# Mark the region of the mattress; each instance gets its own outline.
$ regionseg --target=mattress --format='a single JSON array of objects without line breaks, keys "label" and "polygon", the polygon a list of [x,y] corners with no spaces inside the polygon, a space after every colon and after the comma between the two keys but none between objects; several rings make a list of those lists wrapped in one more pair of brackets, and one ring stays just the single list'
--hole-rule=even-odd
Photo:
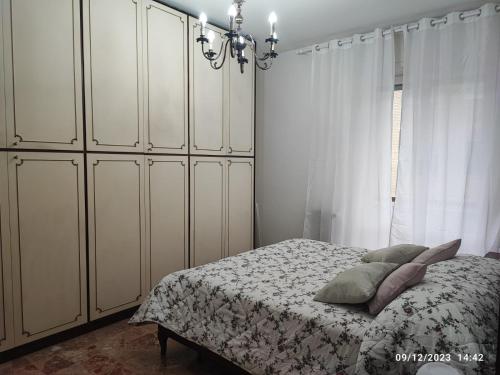
[{"label": "mattress", "polygon": [[[264,247],[202,266],[174,273],[165,277],[152,291],[131,320],[131,324],[157,323],[185,338],[214,352],[254,374],[413,374],[427,361],[441,359],[466,374],[481,373],[494,373],[500,288],[500,262],[475,256],[459,257],[430,266],[422,283],[406,291],[376,316],[368,315],[365,306],[326,304],[313,301],[315,293],[337,274],[358,264],[367,250],[302,239],[295,239]],[[482,361],[465,359],[465,354],[480,354]],[[443,354],[442,358],[431,358],[428,354]]]}]

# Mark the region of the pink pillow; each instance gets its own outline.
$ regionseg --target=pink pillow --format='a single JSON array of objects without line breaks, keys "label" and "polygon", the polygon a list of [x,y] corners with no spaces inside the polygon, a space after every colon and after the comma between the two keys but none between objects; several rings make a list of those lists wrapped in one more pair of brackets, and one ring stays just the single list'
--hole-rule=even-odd
[{"label": "pink pillow", "polygon": [[416,263],[407,263],[402,265],[394,271],[382,282],[373,298],[369,301],[368,305],[370,314],[377,314],[386,306],[408,288],[422,281],[426,272],[427,266],[426,264]]},{"label": "pink pillow", "polygon": [[461,239],[455,240],[427,250],[422,253],[412,260],[413,263],[421,263],[429,265],[442,261],[444,261],[453,258],[456,254],[461,244]]}]

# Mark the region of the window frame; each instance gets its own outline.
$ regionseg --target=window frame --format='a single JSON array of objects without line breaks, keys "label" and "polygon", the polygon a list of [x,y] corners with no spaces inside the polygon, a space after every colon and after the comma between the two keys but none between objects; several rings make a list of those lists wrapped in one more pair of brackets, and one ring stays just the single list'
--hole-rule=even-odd
[{"label": "window frame", "polygon": [[[392,140],[394,136],[394,120],[391,127],[391,198],[392,202],[396,201],[397,184],[398,176],[398,172],[399,154],[401,139],[400,134],[398,141],[398,146],[397,159],[398,157],[397,166],[395,171],[396,177],[395,175],[396,181],[396,189],[392,192],[392,183],[394,178],[392,164],[394,162],[393,157],[393,151],[392,147],[393,145]],[[399,131],[401,132],[402,115],[403,108],[402,107],[403,84],[394,84],[393,94],[397,91],[401,91],[401,101],[400,105],[401,109],[400,120],[400,127]],[[394,102],[393,100],[392,108],[392,112],[394,117]]]}]

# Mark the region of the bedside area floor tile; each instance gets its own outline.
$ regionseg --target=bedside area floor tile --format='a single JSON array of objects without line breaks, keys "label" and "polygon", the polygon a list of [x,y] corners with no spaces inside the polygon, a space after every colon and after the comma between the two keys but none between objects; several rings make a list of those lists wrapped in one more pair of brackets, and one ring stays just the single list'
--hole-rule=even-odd
[{"label": "bedside area floor tile", "polygon": [[181,375],[204,375],[227,374],[231,373],[220,364],[207,359],[200,361],[197,352],[172,340],[168,339],[167,361],[166,365],[161,365],[160,350],[156,335],[157,330],[156,325],[131,326],[124,320],[77,337],[26,355],[0,365],[0,375],[46,375],[50,374],[67,375],[93,374],[106,375],[144,374],[153,375],[158,374]]}]

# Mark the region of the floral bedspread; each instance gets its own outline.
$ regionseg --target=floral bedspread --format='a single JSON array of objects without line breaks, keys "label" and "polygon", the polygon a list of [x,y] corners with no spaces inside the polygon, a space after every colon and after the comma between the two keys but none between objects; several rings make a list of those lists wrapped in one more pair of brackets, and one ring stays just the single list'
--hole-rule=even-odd
[{"label": "floral bedspread", "polygon": [[315,293],[338,273],[359,263],[366,250],[357,248],[342,247],[322,242],[299,239],[286,241],[251,251],[213,263],[168,275],[153,290],[130,321],[134,324],[152,322],[160,324],[185,338],[209,349],[254,374],[413,374],[433,354],[443,354],[441,358],[466,374],[494,374],[500,295],[500,261],[471,256],[457,258],[430,266],[423,282],[405,292],[376,316],[369,315],[364,306],[331,305],[313,301]]}]

